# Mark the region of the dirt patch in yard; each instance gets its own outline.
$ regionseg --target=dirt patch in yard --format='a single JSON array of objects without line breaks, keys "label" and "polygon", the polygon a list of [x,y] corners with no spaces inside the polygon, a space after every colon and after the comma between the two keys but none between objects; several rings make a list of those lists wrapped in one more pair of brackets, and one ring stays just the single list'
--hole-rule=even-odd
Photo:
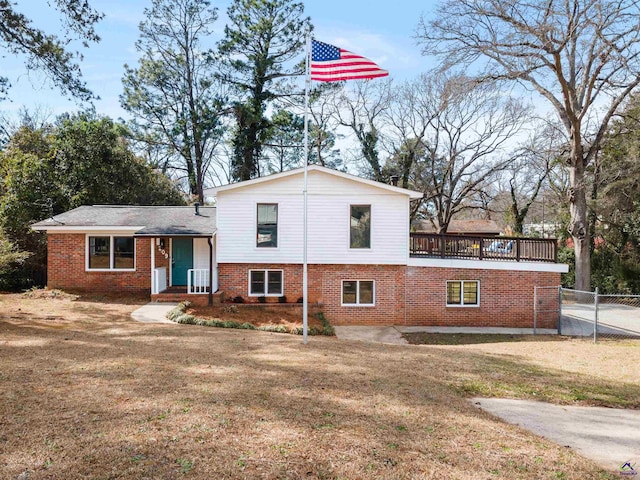
[{"label": "dirt patch in yard", "polygon": [[[583,343],[526,342],[449,346],[400,346],[341,341],[326,337],[313,337],[305,347],[299,336],[168,324],[143,324],[131,321],[129,314],[137,306],[81,299],[35,299],[17,295],[0,295],[0,478],[41,479],[98,478],[106,479],[151,478],[379,479],[602,479],[618,477],[569,450],[475,409],[467,400],[472,386],[482,382],[500,394],[508,390],[515,396],[526,396],[542,385],[554,403],[595,404],[605,389],[611,401],[640,406],[640,385],[620,379],[620,367],[635,369],[640,362],[640,344],[594,346]],[[562,361],[575,356],[568,369]],[[577,366],[579,355],[588,368]],[[575,399],[574,391],[587,398]]]},{"label": "dirt patch in yard", "polygon": [[[281,325],[286,327],[291,330],[302,326],[302,318],[299,310],[288,308],[286,306],[272,305],[248,305],[224,304],[219,306],[205,307],[190,307],[187,312],[188,313],[202,319],[213,320],[234,321],[240,323],[248,322],[252,324],[256,327],[272,325]],[[322,329],[322,322],[314,315],[310,313],[308,316],[308,326]]]}]

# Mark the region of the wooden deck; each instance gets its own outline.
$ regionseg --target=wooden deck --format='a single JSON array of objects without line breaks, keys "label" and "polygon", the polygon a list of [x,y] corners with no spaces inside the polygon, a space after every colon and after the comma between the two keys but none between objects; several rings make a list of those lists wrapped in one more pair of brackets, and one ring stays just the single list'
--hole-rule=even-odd
[{"label": "wooden deck", "polygon": [[524,262],[538,262],[557,263],[557,240],[550,239],[515,237],[475,236],[417,233],[410,233],[410,256],[417,258],[453,258],[457,259]]}]

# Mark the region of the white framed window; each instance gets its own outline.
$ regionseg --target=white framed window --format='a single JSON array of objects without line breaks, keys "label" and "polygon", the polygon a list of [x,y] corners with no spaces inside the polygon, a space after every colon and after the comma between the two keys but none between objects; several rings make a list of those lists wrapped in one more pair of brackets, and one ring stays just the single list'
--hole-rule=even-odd
[{"label": "white framed window", "polygon": [[349,247],[352,249],[371,249],[371,205],[350,205],[350,214]]},{"label": "white framed window", "polygon": [[342,280],[341,297],[341,302],[342,306],[375,306],[375,281],[371,280]]},{"label": "white framed window", "polygon": [[249,270],[249,296],[282,296],[284,291],[283,272],[282,270]]},{"label": "white framed window", "polygon": [[447,306],[460,306],[475,307],[479,306],[480,300],[480,285],[479,281],[473,280],[460,280],[456,281],[447,281],[447,293],[446,302]]},{"label": "white framed window", "polygon": [[86,270],[91,271],[135,271],[135,254],[136,242],[134,236],[116,235],[86,235]]},{"label": "white framed window", "polygon": [[278,204],[272,203],[257,203],[256,242],[256,246],[259,248],[276,248],[278,245]]}]

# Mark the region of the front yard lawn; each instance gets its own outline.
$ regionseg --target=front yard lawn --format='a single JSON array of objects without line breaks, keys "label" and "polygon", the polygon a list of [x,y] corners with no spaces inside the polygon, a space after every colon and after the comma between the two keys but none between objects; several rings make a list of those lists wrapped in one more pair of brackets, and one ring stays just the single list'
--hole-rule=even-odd
[{"label": "front yard lawn", "polygon": [[640,359],[640,343],[594,344],[574,341],[528,341],[446,346],[399,346],[340,341],[331,337],[312,337],[305,347],[300,337],[254,331],[205,328],[167,324],[142,324],[131,321],[128,314],[137,307],[93,299],[29,298],[19,295],[0,295],[0,478],[59,479],[87,478],[110,479],[141,478],[390,479],[595,479],[618,478],[571,451],[519,428],[501,422],[472,406],[466,398],[476,394],[542,398],[559,403],[623,405],[640,408],[640,387],[635,376]]}]

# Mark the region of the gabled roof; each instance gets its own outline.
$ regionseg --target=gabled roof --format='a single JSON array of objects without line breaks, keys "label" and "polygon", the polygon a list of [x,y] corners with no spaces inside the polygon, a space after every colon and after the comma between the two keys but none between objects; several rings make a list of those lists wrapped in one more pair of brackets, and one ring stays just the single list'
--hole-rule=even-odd
[{"label": "gabled roof", "polygon": [[200,214],[196,215],[194,206],[128,206],[106,205],[93,205],[91,206],[82,206],[32,225],[32,229],[37,230],[55,231],[62,230],[93,231],[100,230],[121,230],[134,231],[135,236],[211,236],[216,230],[216,207],[200,207]]},{"label": "gabled roof", "polygon": [[[363,178],[318,165],[310,165],[308,168],[308,173],[316,172],[320,172],[338,177],[344,179],[360,183],[392,192],[409,196],[412,199],[419,199],[423,197],[423,193]],[[221,186],[209,188],[204,191],[205,195],[214,196],[219,192],[242,188],[269,182],[275,181],[295,175],[302,175],[304,171],[303,167],[262,177]]]}]

